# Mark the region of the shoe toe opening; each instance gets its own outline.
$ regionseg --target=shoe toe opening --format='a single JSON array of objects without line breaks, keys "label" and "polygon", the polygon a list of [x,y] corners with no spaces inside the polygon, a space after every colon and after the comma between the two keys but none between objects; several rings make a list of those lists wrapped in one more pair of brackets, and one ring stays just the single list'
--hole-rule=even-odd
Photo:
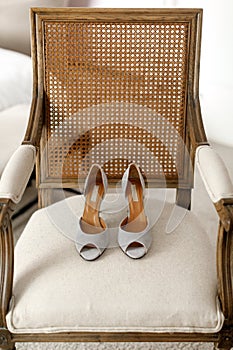
[{"label": "shoe toe opening", "polygon": [[141,243],[137,242],[132,242],[127,248],[126,252],[128,256],[134,259],[138,259],[142,257],[146,254],[146,248]]},{"label": "shoe toe opening", "polygon": [[90,244],[85,246],[81,249],[80,254],[82,257],[84,259],[88,261],[94,260],[98,258],[100,256],[100,252],[96,246]]}]

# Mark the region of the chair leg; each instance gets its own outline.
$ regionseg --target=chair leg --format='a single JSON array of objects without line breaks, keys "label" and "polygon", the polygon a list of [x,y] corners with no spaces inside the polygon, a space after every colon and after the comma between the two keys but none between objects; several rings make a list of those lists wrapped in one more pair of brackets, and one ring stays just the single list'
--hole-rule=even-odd
[{"label": "chair leg", "polygon": [[16,343],[12,342],[11,335],[9,331],[5,328],[0,328],[0,349],[5,350],[14,350],[16,349],[15,344]]},{"label": "chair leg", "polygon": [[213,349],[220,350],[228,350],[233,349],[233,328],[231,325],[230,327],[226,327],[222,329],[219,337],[218,342],[215,343],[215,348]]},{"label": "chair leg", "polygon": [[231,345],[229,346],[227,346],[219,347],[218,344],[216,345],[214,345],[213,350],[231,350],[232,349]]},{"label": "chair leg", "polygon": [[189,210],[191,209],[191,189],[187,189],[177,188],[176,197],[176,203],[177,205],[186,209]]},{"label": "chair leg", "polygon": [[3,350],[16,350],[15,344],[13,343],[8,345],[10,346],[9,347],[3,346],[5,347],[0,346],[0,349]]}]

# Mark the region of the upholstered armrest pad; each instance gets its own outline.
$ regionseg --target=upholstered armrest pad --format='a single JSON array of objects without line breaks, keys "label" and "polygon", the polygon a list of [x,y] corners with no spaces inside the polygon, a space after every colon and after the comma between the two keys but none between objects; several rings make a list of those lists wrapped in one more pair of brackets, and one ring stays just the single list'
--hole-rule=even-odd
[{"label": "upholstered armrest pad", "polygon": [[227,169],[223,161],[216,151],[209,146],[205,145],[197,148],[196,153],[196,163],[203,181],[205,185],[207,191],[212,201],[215,203],[224,198],[233,198],[233,185],[231,180]]},{"label": "upholstered armrest pad", "polygon": [[0,198],[6,198],[11,199],[14,203],[18,203],[21,199],[26,187],[34,167],[35,162],[36,150],[34,146],[30,145],[21,145],[12,155],[3,172],[0,182]]}]

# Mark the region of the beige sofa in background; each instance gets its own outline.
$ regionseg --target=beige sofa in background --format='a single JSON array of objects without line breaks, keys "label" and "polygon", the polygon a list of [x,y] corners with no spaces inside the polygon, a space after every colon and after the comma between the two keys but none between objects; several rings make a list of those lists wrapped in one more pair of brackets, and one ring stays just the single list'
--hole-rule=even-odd
[{"label": "beige sofa in background", "polygon": [[59,7],[68,5],[68,0],[46,0],[42,1],[36,0],[0,0],[0,176],[9,158],[21,142],[24,136],[25,131],[30,109],[32,85],[32,71],[30,53],[30,31],[29,8],[35,6],[41,6],[50,7],[57,6]]},{"label": "beige sofa in background", "polygon": [[67,5],[67,0],[5,0],[0,0],[0,47],[20,52],[25,54],[30,55],[30,33],[29,12],[29,8],[34,6],[51,7],[62,7]]},{"label": "beige sofa in background", "polygon": [[[30,31],[29,8],[34,6],[53,7],[65,6],[69,5],[67,0],[0,0],[0,179],[4,168],[10,157],[23,140],[30,111],[32,88],[32,65],[30,55]],[[31,181],[26,191],[26,194],[18,207],[14,217],[13,226],[20,232],[25,215],[29,216],[35,208],[37,200],[37,193],[33,181]]]}]

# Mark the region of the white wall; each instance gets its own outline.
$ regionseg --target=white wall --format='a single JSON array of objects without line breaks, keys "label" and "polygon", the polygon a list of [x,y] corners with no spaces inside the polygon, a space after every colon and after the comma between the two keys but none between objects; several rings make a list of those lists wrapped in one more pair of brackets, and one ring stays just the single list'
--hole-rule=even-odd
[{"label": "white wall", "polygon": [[200,81],[200,93],[203,118],[206,129],[207,135],[209,139],[217,142],[233,146],[233,110],[232,106],[233,98],[233,0],[176,0],[176,7],[199,7],[203,8],[203,28],[202,43]]},{"label": "white wall", "polygon": [[[233,110],[231,100],[233,103],[233,0],[138,0],[82,0],[84,5],[95,7],[195,7],[204,8],[203,23],[202,50],[201,56],[200,91],[203,118],[208,138],[214,141],[227,144],[233,146]],[[70,0],[74,2],[78,0]]]},{"label": "white wall", "polygon": [[[112,7],[123,8],[146,7],[154,7],[155,1],[156,3],[156,7],[162,7],[164,4],[164,0],[143,0],[143,4],[142,5],[142,1],[134,0],[89,0],[90,5],[90,6],[95,7],[107,7],[111,8]],[[78,0],[74,0],[72,1],[76,1]]]}]

